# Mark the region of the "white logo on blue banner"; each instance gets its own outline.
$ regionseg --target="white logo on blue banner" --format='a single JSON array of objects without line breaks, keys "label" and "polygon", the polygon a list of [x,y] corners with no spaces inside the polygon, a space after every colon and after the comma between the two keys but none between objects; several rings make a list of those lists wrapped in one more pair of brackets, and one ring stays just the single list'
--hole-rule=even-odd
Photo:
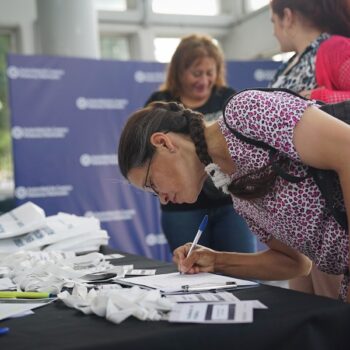
[{"label": "white logo on blue banner", "polygon": [[28,67],[22,67],[11,65],[7,68],[7,75],[9,79],[30,79],[53,80],[60,80],[65,73],[65,71],[61,69],[36,68]]},{"label": "white logo on blue banner", "polygon": [[65,196],[69,196],[73,189],[73,185],[53,185],[51,186],[36,186],[28,187],[20,186],[15,188],[15,195],[17,199],[24,200],[30,200],[33,198],[59,197]]},{"label": "white logo on blue banner", "polygon": [[94,166],[118,165],[117,155],[115,154],[92,155],[90,154],[82,154],[80,157],[80,164],[85,167]]},{"label": "white logo on blue banner", "polygon": [[164,82],[165,78],[165,74],[163,70],[161,71],[147,71],[137,70],[134,75],[134,78],[136,82],[141,84],[144,83],[157,83],[159,84]]},{"label": "white logo on blue banner", "polygon": [[86,218],[87,217],[94,217],[98,218],[101,222],[112,221],[120,221],[131,220],[135,217],[136,213],[137,212],[133,209],[129,209],[125,210],[112,210],[108,211],[92,212],[89,211],[85,213]]},{"label": "white logo on blue banner", "polygon": [[24,138],[29,139],[39,139],[48,138],[46,139],[55,138],[65,138],[68,132],[69,132],[69,128],[65,127],[26,127],[14,126],[11,131],[13,139],[20,139]]},{"label": "white logo on blue banner", "polygon": [[154,234],[156,233],[151,233],[146,235],[146,244],[149,246],[159,245],[163,245],[167,244],[167,241],[165,235],[162,233]]},{"label": "white logo on blue banner", "polygon": [[266,81],[268,82],[272,80],[276,71],[277,70],[271,69],[256,69],[254,72],[254,76],[255,80],[259,82]]},{"label": "white logo on blue banner", "polygon": [[78,109],[83,110],[87,109],[100,110],[102,109],[121,110],[125,109],[129,101],[126,99],[118,99],[98,98],[94,98],[78,97],[76,101],[76,105]]}]

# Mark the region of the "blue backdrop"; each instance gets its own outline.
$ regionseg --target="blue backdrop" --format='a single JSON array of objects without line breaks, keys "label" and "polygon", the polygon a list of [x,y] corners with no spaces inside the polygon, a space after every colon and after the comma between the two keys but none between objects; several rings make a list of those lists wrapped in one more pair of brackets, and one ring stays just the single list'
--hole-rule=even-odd
[{"label": "blue backdrop", "polygon": [[[7,72],[9,83],[15,177],[15,194],[18,205],[30,200],[36,203],[44,209],[47,215],[55,214],[60,211],[86,216],[93,215],[100,219],[103,228],[107,230],[110,236],[110,245],[120,250],[163,260],[169,258],[168,247],[160,225],[158,201],[151,195],[133,188],[125,182],[118,170],[116,152],[121,129],[129,115],[136,109],[142,106],[152,92],[157,89],[164,79],[164,65],[159,63],[110,61],[72,58],[37,56],[9,55]],[[249,87],[266,86],[278,64],[270,61],[238,62],[227,62],[228,81],[230,86],[238,90]]]}]

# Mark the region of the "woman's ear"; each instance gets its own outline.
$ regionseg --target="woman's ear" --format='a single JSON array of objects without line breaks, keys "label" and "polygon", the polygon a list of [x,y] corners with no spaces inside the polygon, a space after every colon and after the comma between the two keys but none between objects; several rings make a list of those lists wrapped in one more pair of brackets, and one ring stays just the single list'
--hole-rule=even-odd
[{"label": "woman's ear", "polygon": [[289,8],[284,8],[283,13],[283,23],[286,28],[290,27],[293,24],[295,20],[295,12],[294,12]]},{"label": "woman's ear", "polygon": [[152,133],[150,140],[151,143],[154,147],[159,148],[163,148],[168,150],[172,153],[175,152],[175,146],[168,134],[161,132],[157,132],[153,134]]}]

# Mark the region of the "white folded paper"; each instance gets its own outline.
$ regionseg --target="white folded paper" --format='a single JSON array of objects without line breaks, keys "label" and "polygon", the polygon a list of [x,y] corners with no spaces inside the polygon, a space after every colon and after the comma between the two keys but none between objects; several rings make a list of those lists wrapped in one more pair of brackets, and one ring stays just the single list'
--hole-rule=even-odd
[{"label": "white folded paper", "polygon": [[60,292],[63,287],[72,287],[76,284],[81,284],[83,275],[95,273],[101,271],[108,271],[115,267],[104,259],[104,255],[96,252],[76,257],[74,252],[43,252],[19,251],[0,259],[0,266],[6,267],[9,271],[7,276],[15,283],[18,290],[31,291],[42,291],[56,294]]},{"label": "white folded paper", "polygon": [[114,323],[119,324],[127,318],[133,316],[141,320],[150,320],[157,321],[165,318],[165,314],[173,308],[174,303],[162,297],[159,291],[153,290],[151,291],[142,289],[138,287],[127,288],[91,290],[89,292],[84,286],[75,286],[71,294],[65,290],[57,296],[68,306],[79,310],[86,314],[95,314],[108,320]]}]

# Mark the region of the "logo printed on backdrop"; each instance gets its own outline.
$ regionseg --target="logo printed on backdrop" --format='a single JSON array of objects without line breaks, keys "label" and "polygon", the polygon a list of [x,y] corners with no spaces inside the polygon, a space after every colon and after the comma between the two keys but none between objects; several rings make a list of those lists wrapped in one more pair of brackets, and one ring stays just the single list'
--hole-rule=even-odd
[{"label": "logo printed on backdrop", "polygon": [[65,138],[68,132],[69,132],[69,128],[65,127],[26,127],[14,126],[11,131],[13,139],[23,139],[21,138],[30,139],[43,139],[50,138],[54,139],[61,138]]},{"label": "logo printed on backdrop", "polygon": [[128,210],[123,210],[103,211],[95,211],[97,212],[89,211],[85,212],[84,216],[89,217],[94,217],[98,218],[101,222],[114,221],[119,221],[132,220],[136,214],[136,211],[133,209],[126,209]]},{"label": "logo printed on backdrop", "polygon": [[153,233],[149,233],[151,234],[146,235],[146,243],[148,246],[161,245],[167,244],[167,241],[165,235],[162,233],[157,233],[159,234]]},{"label": "logo printed on backdrop", "polygon": [[76,107],[80,110],[84,110],[88,109],[95,110],[121,110],[125,109],[129,102],[127,99],[121,99],[99,98],[94,98],[78,97],[76,101]]},{"label": "logo printed on backdrop", "polygon": [[44,186],[28,187],[20,186],[15,189],[15,197],[22,200],[29,198],[39,198],[54,197],[58,197],[69,196],[71,191],[73,190],[73,185],[54,185],[52,186]]},{"label": "logo printed on backdrop", "polygon": [[134,78],[137,83],[163,83],[165,80],[165,73],[163,72],[158,71],[154,72],[149,72],[138,70],[134,72]]},{"label": "logo printed on backdrop", "polygon": [[257,81],[261,82],[262,81],[271,81],[273,78],[275,74],[276,70],[274,69],[256,69],[254,72],[254,77]]},{"label": "logo printed on backdrop", "polygon": [[7,69],[7,75],[9,79],[20,79],[55,80],[60,80],[65,73],[64,69],[41,68],[37,68],[19,67],[11,65]]},{"label": "logo printed on backdrop", "polygon": [[86,154],[82,154],[80,157],[80,164],[85,167],[94,166],[108,166],[112,165],[113,166],[118,165],[118,160],[116,154],[104,154],[98,155]]}]

